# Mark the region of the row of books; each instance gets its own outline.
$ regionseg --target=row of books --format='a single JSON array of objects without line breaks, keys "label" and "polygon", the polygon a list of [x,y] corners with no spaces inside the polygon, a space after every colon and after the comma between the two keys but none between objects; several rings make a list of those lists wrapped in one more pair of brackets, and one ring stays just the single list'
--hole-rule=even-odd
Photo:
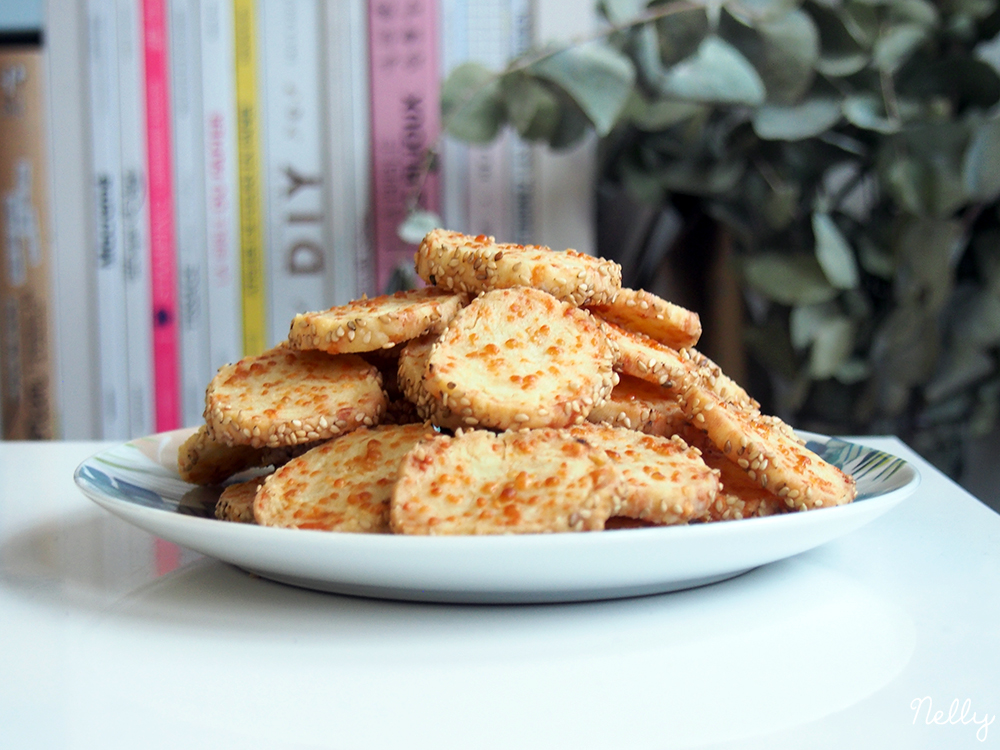
[{"label": "row of books", "polygon": [[[546,39],[589,30],[587,26],[564,27],[566,15],[529,0],[92,0],[73,9],[71,0],[48,0],[47,20],[51,158],[62,165],[51,182],[54,199],[54,328],[57,436],[123,439],[201,422],[205,387],[219,366],[283,341],[295,312],[322,308],[407,285],[414,247],[398,237],[397,228],[419,194],[419,207],[440,214],[447,226],[515,241],[592,248],[590,196],[587,191],[591,148],[556,157],[508,136],[486,147],[470,147],[442,137],[438,102],[441,79],[455,66],[471,58],[500,69],[507,59]],[[573,170],[577,201],[560,186],[557,198],[545,194],[545,170],[553,180],[560,171]],[[439,170],[424,170],[426,148],[440,150]],[[76,192],[63,170],[82,161]],[[78,85],[83,94],[77,112],[64,101]],[[21,421],[4,413],[5,436],[28,436],[7,427]],[[65,294],[78,300],[75,316]],[[82,130],[71,134],[75,114]],[[83,64],[72,66],[74,48]]]}]

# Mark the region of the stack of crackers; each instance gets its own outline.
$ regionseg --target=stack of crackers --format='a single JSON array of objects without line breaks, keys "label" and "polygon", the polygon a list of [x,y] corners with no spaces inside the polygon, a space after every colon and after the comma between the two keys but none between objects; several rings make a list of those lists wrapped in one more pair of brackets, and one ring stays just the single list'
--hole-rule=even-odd
[{"label": "stack of crackers", "polygon": [[[220,519],[280,527],[348,532],[420,534],[486,534],[560,532],[721,521],[841,505],[855,498],[854,480],[809,451],[782,420],[762,414],[758,403],[694,347],[702,333],[698,315],[647,292],[621,287],[621,268],[614,262],[566,250],[498,243],[492,238],[436,229],[425,237],[416,255],[416,271],[428,287],[295,316],[287,341],[267,352],[221,368],[206,390],[205,424],[180,448],[179,471],[187,481],[200,484],[227,484],[215,511]],[[231,478],[253,468],[257,474],[246,482]]]}]

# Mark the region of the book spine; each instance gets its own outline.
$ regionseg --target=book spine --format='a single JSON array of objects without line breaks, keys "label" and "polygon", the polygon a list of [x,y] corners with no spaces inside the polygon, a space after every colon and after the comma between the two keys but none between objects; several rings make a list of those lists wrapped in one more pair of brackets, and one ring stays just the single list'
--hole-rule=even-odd
[{"label": "book spine", "polygon": [[397,230],[412,205],[432,212],[439,212],[439,179],[425,164],[427,149],[437,143],[440,131],[440,75],[437,34],[438,13],[436,0],[369,0],[369,50],[371,109],[371,139],[375,258],[377,292],[387,292],[393,286],[405,284],[412,275],[414,246],[400,239]]},{"label": "book spine", "polygon": [[286,340],[292,318],[299,312],[326,309],[326,269],[328,254],[326,179],[323,168],[324,134],[322,130],[320,43],[320,8],[316,2],[295,3],[284,0],[261,0],[261,47],[263,62],[263,89],[266,100],[265,114],[266,220],[268,242],[270,345]]},{"label": "book spine", "polygon": [[[510,141],[510,153],[511,195],[510,217],[511,241],[520,244],[531,244],[535,242],[535,169],[534,146],[512,133],[509,137]],[[531,49],[535,42],[532,0],[510,0],[511,30],[511,47],[510,54],[512,58],[524,55]]]},{"label": "book spine", "polygon": [[129,389],[124,265],[121,212],[121,176],[119,88],[116,9],[112,0],[87,0],[88,71],[89,75],[92,188],[95,232],[92,250],[96,265],[97,319],[101,401],[101,428],[103,439],[125,440],[131,436],[129,420]]},{"label": "book spine", "polygon": [[239,232],[235,81],[233,38],[233,16],[230,3],[225,0],[201,0],[202,114],[205,159],[204,186],[207,233],[208,305],[210,325],[210,368],[213,372],[225,364],[236,362],[242,355],[241,294],[239,280]]},{"label": "book spine", "polygon": [[258,354],[266,350],[267,328],[265,275],[263,195],[262,191],[260,117],[258,96],[256,0],[233,0],[234,18],[234,48],[237,114],[240,236],[244,355]]},{"label": "book spine", "polygon": [[[467,169],[469,233],[493,236],[505,242],[511,237],[510,210],[512,194],[509,135],[504,133],[489,145],[477,145],[469,148]],[[480,63],[492,70],[502,70],[506,64],[511,48],[510,17],[510,0],[481,0],[469,4],[466,35],[468,39],[477,41],[469,46],[470,59]]]},{"label": "book spine", "polygon": [[375,289],[370,226],[370,136],[366,0],[349,0],[340,4],[324,4],[326,79],[326,125],[328,136],[329,226],[332,261],[327,281],[331,304],[343,304]]},{"label": "book spine", "polygon": [[143,20],[143,50],[146,98],[146,143],[148,176],[151,295],[152,307],[156,429],[160,432],[178,428],[181,422],[178,310],[177,297],[177,270],[172,163],[172,152],[166,0],[142,0]]},{"label": "book spine", "polygon": [[[469,164],[469,145],[450,137],[445,133],[441,139],[440,152],[441,192],[441,216],[445,226],[458,231],[469,232],[469,192],[468,188]],[[441,0],[441,37],[450,41],[441,47],[442,69],[442,79],[446,78],[455,68],[469,59],[468,30],[468,20],[470,0]]]},{"label": "book spine", "polygon": [[173,125],[176,244],[177,249],[182,425],[197,425],[203,421],[205,387],[211,378],[207,284],[207,241],[204,184],[204,157],[201,124],[201,91],[199,13],[194,0],[168,0],[169,24],[172,120]]},{"label": "book spine", "polygon": [[47,144],[45,138],[43,51],[37,45],[0,48],[0,76],[3,82],[3,100],[0,109],[0,196],[3,200],[0,215],[0,240],[3,244],[0,278],[0,422],[4,439],[54,439],[57,432],[54,396],[54,346],[50,331],[53,306],[48,228]]},{"label": "book spine", "polygon": [[120,109],[121,210],[129,389],[129,422],[132,435],[146,435],[155,431],[153,373],[152,328],[149,263],[149,222],[145,149],[144,74],[140,48],[141,32],[138,8],[134,0],[117,0],[117,28],[119,63]]}]

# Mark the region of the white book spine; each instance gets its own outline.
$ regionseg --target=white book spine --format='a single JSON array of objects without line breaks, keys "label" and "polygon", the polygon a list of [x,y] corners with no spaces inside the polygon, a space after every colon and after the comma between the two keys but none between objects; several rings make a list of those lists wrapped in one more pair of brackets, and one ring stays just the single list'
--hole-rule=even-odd
[{"label": "white book spine", "polygon": [[153,381],[152,326],[149,263],[148,215],[143,84],[144,79],[139,10],[135,0],[116,0],[119,63],[120,107],[121,203],[128,361],[130,429],[133,435],[146,435],[155,432]]},{"label": "white book spine", "polygon": [[344,304],[364,293],[372,293],[375,287],[370,218],[371,192],[369,139],[370,131],[368,71],[367,17],[365,0],[344,0],[344,2],[324,4],[324,22],[326,74],[326,118],[329,185],[328,191],[330,246],[332,250],[332,260],[327,278],[327,288],[331,304]]},{"label": "white book spine", "polygon": [[201,114],[202,110],[199,17],[195,0],[169,0],[169,17],[171,99],[173,119],[175,218],[177,249],[182,413],[183,425],[198,425],[203,419],[205,387],[211,378],[207,282],[208,275],[206,246],[207,242],[203,144]]},{"label": "white book spine", "polygon": [[120,178],[121,172],[118,61],[115,6],[112,0],[88,0],[88,61],[90,108],[92,173],[96,232],[92,242],[96,268],[102,438],[121,440],[131,436],[129,421],[126,311],[120,204]]},{"label": "white book spine", "polygon": [[260,8],[264,90],[266,98],[265,119],[266,218],[271,297],[269,308],[269,343],[273,345],[286,339],[291,321],[297,313],[329,308],[326,291],[326,265],[328,261],[327,200],[322,154],[324,147],[320,45],[321,28],[319,3],[313,1],[279,0],[262,0]]},{"label": "white book spine", "polygon": [[[535,242],[535,163],[533,146],[512,132],[509,136],[511,187],[512,192],[510,210],[511,232],[510,241],[521,244],[531,244]],[[518,57],[528,52],[535,43],[532,0],[510,0],[510,13],[511,19],[510,38],[511,42],[510,57]]]},{"label": "white book spine", "polygon": [[202,124],[204,159],[204,188],[207,234],[208,292],[208,315],[210,322],[210,368],[213,372],[223,365],[235,362],[242,357],[242,325],[239,257],[239,230],[235,79],[232,5],[226,0],[200,0]]},{"label": "white book spine", "polygon": [[[510,209],[513,192],[511,181],[509,135],[505,132],[490,144],[470,146],[468,163],[469,233],[496,236],[501,241],[509,241],[511,233]],[[499,71],[506,65],[511,49],[510,0],[480,0],[469,4],[467,34],[470,58],[491,70]]]},{"label": "white book spine", "polygon": [[[442,175],[441,216],[446,227],[467,233],[470,229],[469,212],[469,145],[450,137],[445,133],[441,140],[440,167]],[[442,77],[443,81],[456,67],[469,60],[468,31],[469,25],[468,20],[470,0],[442,0],[440,7],[442,38],[449,41],[441,49]]]}]

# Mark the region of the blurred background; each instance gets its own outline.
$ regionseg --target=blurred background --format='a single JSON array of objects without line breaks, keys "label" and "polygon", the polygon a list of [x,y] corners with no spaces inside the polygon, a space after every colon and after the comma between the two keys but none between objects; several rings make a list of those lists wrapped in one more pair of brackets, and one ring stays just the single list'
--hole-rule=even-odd
[{"label": "blurred background", "polygon": [[625,282],[700,312],[705,333],[699,347],[773,412],[798,427],[831,434],[896,434],[986,502],[999,504],[1000,320],[1000,9],[991,0],[728,0],[722,3],[609,0],[594,5],[552,0],[0,0],[0,163],[5,251],[0,287],[0,387],[4,439],[123,439],[200,422],[205,385],[219,366],[282,341],[293,314],[411,285],[414,242],[430,225],[599,254],[622,263]]}]

